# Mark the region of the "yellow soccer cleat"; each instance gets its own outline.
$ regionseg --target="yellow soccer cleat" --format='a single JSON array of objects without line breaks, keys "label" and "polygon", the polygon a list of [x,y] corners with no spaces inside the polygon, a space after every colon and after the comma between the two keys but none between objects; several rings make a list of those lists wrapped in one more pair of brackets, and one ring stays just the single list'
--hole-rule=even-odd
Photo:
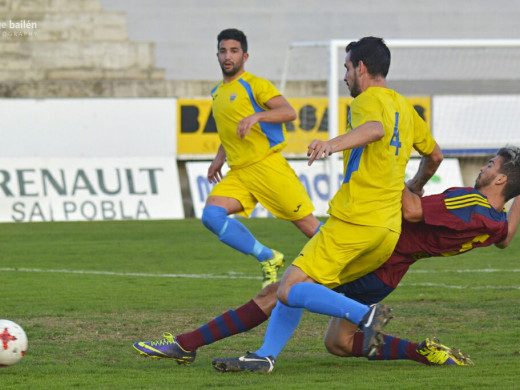
[{"label": "yellow soccer cleat", "polygon": [[272,250],[273,254],[273,258],[262,262],[260,262],[263,274],[263,278],[262,287],[263,288],[278,281],[277,273],[278,269],[282,267],[284,263],[284,255],[278,251]]},{"label": "yellow soccer cleat", "polygon": [[475,364],[470,360],[469,355],[463,353],[459,350],[442,345],[437,338],[428,338],[419,344],[416,350],[419,354],[423,355],[430,363],[432,365],[449,365],[472,366]]},{"label": "yellow soccer cleat", "polygon": [[162,339],[148,342],[137,342],[132,345],[141,355],[157,359],[170,359],[176,361],[178,364],[187,365],[191,364],[195,359],[196,355],[196,351],[186,351],[179,345],[175,337],[170,333],[164,333]]}]

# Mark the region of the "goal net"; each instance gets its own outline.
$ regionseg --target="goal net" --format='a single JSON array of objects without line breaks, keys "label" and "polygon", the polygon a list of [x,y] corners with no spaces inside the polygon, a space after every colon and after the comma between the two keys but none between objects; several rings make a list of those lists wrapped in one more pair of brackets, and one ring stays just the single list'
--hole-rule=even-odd
[{"label": "goal net", "polygon": [[[385,40],[393,55],[387,81],[389,87],[412,99],[422,99],[420,104],[414,104],[420,113],[428,122],[437,141],[443,150],[446,159],[455,161],[458,169],[449,168],[445,174],[459,176],[456,180],[440,180],[446,183],[472,186],[479,169],[499,148],[507,144],[520,145],[520,73],[517,68],[520,61],[520,40]],[[346,126],[345,115],[350,100],[348,90],[343,81],[344,71],[345,47],[352,39],[321,42],[294,42],[289,46],[281,80],[281,90],[290,98],[298,95],[299,91],[312,91],[313,96],[321,94],[329,99],[326,122],[328,132],[324,136],[333,137],[344,132]],[[341,167],[333,158],[328,166],[329,178],[339,177]],[[339,182],[330,179],[331,190],[337,189]],[[306,127],[304,116],[298,125]],[[302,85],[310,85],[314,88],[302,88]]]}]

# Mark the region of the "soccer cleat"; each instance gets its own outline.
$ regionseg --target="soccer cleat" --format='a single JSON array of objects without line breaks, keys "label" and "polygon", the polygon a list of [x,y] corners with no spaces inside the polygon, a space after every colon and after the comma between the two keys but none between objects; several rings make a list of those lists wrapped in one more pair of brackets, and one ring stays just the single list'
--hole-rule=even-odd
[{"label": "soccer cleat", "polygon": [[391,309],[389,306],[382,304],[376,304],[371,306],[369,312],[364,316],[359,325],[364,334],[363,339],[363,353],[365,357],[372,357],[378,352],[379,347],[383,345],[383,339],[382,332],[384,327],[392,317],[391,314]]},{"label": "soccer cleat", "polygon": [[187,365],[191,364],[195,359],[196,355],[196,351],[186,351],[179,345],[175,337],[170,333],[164,333],[162,339],[149,342],[137,342],[133,344],[133,347],[142,355],[156,359],[170,359],[175,360],[178,364]]},{"label": "soccer cleat", "polygon": [[442,345],[437,338],[428,338],[419,344],[416,350],[419,354],[425,357],[431,365],[449,365],[472,366],[475,364],[470,360],[469,355],[463,353],[459,350]]},{"label": "soccer cleat", "polygon": [[269,260],[264,261],[260,263],[262,270],[263,274],[263,278],[262,287],[263,288],[278,281],[277,274],[278,269],[282,267],[284,263],[284,255],[276,250],[272,250],[274,256]]},{"label": "soccer cleat", "polygon": [[232,372],[247,371],[269,373],[274,369],[275,360],[272,356],[264,357],[260,357],[254,353],[248,352],[245,356],[229,358],[215,358],[212,363],[215,369],[220,372]]}]

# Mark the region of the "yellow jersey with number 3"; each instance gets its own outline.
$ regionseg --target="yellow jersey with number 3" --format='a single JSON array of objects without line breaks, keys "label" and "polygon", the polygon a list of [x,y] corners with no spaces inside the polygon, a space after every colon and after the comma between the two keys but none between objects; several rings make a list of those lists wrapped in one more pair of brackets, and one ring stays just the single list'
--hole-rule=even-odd
[{"label": "yellow jersey with number 3", "polygon": [[274,97],[281,95],[270,81],[253,75],[245,71],[240,77],[228,83],[220,83],[210,91],[213,99],[212,110],[220,140],[226,152],[227,162],[231,168],[241,168],[259,161],[274,152],[280,151],[286,146],[286,136],[284,124],[260,122],[252,127],[250,133],[242,139],[237,135],[237,126],[242,119],[257,112],[268,110],[266,103]]},{"label": "yellow jersey with number 3", "polygon": [[401,198],[405,180],[405,170],[413,147],[422,155],[427,155],[433,152],[436,143],[425,122],[418,114],[410,102],[401,95],[390,89],[378,87],[370,87],[354,99],[349,110],[347,132],[369,121],[377,121],[382,123],[385,133],[383,138],[366,146],[344,151],[344,176],[339,190],[329,204],[329,213],[337,218],[354,224],[383,227],[401,233]]}]

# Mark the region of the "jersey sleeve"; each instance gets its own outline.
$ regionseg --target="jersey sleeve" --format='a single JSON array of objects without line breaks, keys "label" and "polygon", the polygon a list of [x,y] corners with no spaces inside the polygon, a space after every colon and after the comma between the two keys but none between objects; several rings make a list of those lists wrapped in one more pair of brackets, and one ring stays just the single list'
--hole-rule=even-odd
[{"label": "jersey sleeve", "polygon": [[422,155],[428,155],[432,153],[435,147],[436,142],[431,133],[426,122],[421,118],[413,106],[410,104],[413,113],[414,129],[414,149]]},{"label": "jersey sleeve", "polygon": [[265,105],[269,100],[277,96],[281,96],[281,94],[273,84],[269,81],[265,79],[260,78],[256,78],[255,83],[254,89],[255,93],[255,99],[257,104],[264,109],[266,110],[269,108]]}]

